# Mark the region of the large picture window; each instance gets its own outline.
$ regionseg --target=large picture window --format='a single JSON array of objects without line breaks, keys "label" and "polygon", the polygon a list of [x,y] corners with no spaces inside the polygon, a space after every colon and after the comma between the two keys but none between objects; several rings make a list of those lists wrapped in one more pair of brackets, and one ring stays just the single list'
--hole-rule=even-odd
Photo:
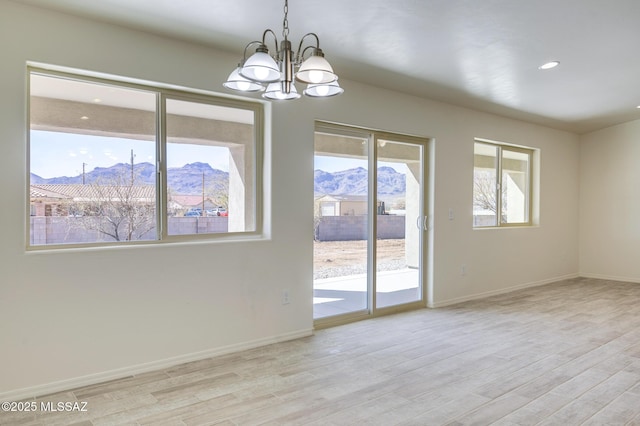
[{"label": "large picture window", "polygon": [[119,82],[30,69],[29,79],[29,193],[30,211],[29,247],[206,238],[260,232],[259,216],[261,179],[262,104]]},{"label": "large picture window", "polygon": [[473,209],[474,227],[494,227],[520,225],[530,225],[532,214],[532,164],[534,150],[527,148],[481,141],[476,141],[474,146]]}]

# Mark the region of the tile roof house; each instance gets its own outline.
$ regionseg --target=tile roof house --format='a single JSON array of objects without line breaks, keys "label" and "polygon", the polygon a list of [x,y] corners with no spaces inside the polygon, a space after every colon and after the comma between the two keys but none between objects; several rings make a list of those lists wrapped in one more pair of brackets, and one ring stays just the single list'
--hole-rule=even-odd
[{"label": "tile roof house", "polygon": [[[176,195],[174,194],[169,197],[168,201],[169,205],[169,209],[180,210],[195,208],[202,208],[203,200],[202,195],[184,195],[180,194]],[[208,209],[218,206],[209,198],[205,197],[204,204],[204,209]]]},{"label": "tile roof house", "polygon": [[31,206],[31,216],[60,216],[70,214],[69,205],[100,201],[118,201],[122,199],[128,199],[137,203],[155,203],[155,186],[151,185],[123,186],[105,186],[74,184],[39,184],[30,186]]}]

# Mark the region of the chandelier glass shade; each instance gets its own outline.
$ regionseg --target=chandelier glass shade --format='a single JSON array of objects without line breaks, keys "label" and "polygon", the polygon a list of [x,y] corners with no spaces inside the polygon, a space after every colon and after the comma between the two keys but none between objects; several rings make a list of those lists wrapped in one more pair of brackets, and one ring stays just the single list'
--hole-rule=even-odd
[{"label": "chandelier glass shade", "polygon": [[261,84],[255,82],[244,77],[240,74],[241,68],[239,65],[229,76],[227,80],[222,85],[227,88],[238,91],[251,92],[257,92],[264,91],[265,87]]},{"label": "chandelier glass shade", "polygon": [[337,76],[333,73],[333,69],[322,53],[321,49],[316,49],[316,52],[301,64],[296,75],[297,80],[311,84],[327,84],[337,80]]},{"label": "chandelier glass shade", "polygon": [[294,84],[292,82],[288,93],[285,93],[282,89],[282,84],[279,82],[273,82],[268,85],[265,92],[262,96],[267,99],[274,100],[292,100],[300,98],[301,96],[297,91]]},{"label": "chandelier glass shade", "polygon": [[252,81],[263,83],[268,83],[280,80],[280,70],[278,65],[274,59],[270,56],[266,50],[263,52],[259,48],[244,64],[240,70],[240,75]]},{"label": "chandelier glass shade", "polygon": [[[302,37],[297,52],[292,51],[291,43],[288,39],[288,0],[285,0],[283,28],[283,40],[279,44],[275,33],[270,29],[265,30],[261,41],[252,41],[245,47],[242,61],[223,84],[225,88],[242,92],[264,92],[262,96],[266,99],[273,100],[293,100],[301,97],[294,84],[294,80],[308,85],[303,93],[307,96],[316,98],[334,96],[345,92],[337,83],[338,76],[334,72],[319,46],[319,37],[314,33],[308,33]],[[273,35],[276,54],[271,57],[266,42],[267,34]],[[255,52],[247,58],[247,53],[249,49],[257,45]],[[305,40],[311,38],[316,42],[303,47]]]},{"label": "chandelier glass shade", "polygon": [[344,89],[340,88],[337,80],[327,84],[309,84],[303,93],[307,96],[312,97],[329,97],[339,95],[343,93]]}]

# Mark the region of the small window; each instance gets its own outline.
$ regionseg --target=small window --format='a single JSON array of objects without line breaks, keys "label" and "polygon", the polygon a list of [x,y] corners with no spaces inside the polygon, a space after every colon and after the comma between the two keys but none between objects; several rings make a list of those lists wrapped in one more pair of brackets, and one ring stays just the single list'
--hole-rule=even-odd
[{"label": "small window", "polygon": [[474,227],[491,227],[531,225],[532,209],[532,173],[533,149],[481,141],[475,141],[474,153],[473,210]]},{"label": "small window", "polygon": [[259,190],[261,140],[262,106],[256,102],[234,101],[216,97],[66,74],[32,69],[30,73],[29,189],[30,199],[29,246],[83,245],[211,237],[236,233],[255,233],[260,231],[258,216],[261,198]]}]

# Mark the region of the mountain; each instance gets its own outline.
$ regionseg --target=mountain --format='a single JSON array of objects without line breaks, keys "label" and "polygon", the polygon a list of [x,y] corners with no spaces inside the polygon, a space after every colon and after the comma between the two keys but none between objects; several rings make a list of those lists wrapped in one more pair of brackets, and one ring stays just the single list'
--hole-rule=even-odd
[{"label": "mountain", "polygon": [[[224,191],[228,186],[228,173],[217,169],[213,169],[209,164],[197,162],[177,168],[168,168],[167,173],[167,183],[172,192],[176,194],[200,194],[202,190],[202,177],[204,173],[205,185],[207,191],[216,190]],[[131,165],[127,163],[119,163],[109,167],[97,167],[89,172],[85,173],[84,179],[86,184],[99,182],[116,183],[123,180],[128,184],[131,174]],[[152,163],[144,163],[134,164],[133,171],[137,184],[155,185],[156,169]],[[71,177],[64,176],[45,179],[31,172],[31,184],[83,184],[83,174]]]},{"label": "mountain", "polygon": [[[315,170],[314,175],[314,190],[316,194],[349,195],[366,195],[368,190],[368,172],[366,168],[360,167],[331,173],[320,170]],[[406,183],[406,175],[396,172],[392,167],[380,167],[378,170],[378,193],[381,195],[399,195],[405,193]]]},{"label": "mountain", "polygon": [[202,191],[202,177],[204,174],[206,191],[214,190],[216,192],[221,191],[226,192],[228,185],[229,173],[218,169],[214,169],[207,163],[196,162],[188,164],[179,168],[169,168],[167,171],[167,180],[169,188],[177,194],[200,194]]},{"label": "mountain", "polygon": [[[118,177],[127,179],[131,174],[131,165],[127,163],[119,163],[109,167],[97,167],[89,172],[85,173],[84,179],[86,184],[101,182],[118,182]],[[83,178],[82,174],[71,177],[66,176],[50,178],[47,179],[31,173],[31,184],[83,184]],[[155,183],[155,166],[149,163],[140,163],[134,165],[134,176],[137,176],[138,182],[144,184],[151,184]]]},{"label": "mountain", "polygon": [[[200,194],[202,190],[202,175],[205,179],[205,187],[207,191],[226,192],[228,186],[229,176],[228,172],[212,168],[208,163],[196,162],[176,168],[168,168],[167,173],[168,188],[175,194]],[[368,172],[365,168],[360,167],[331,173],[320,170],[314,170],[314,189],[316,194],[349,195],[366,195],[368,190]],[[86,184],[101,182],[108,183],[122,181],[129,182],[131,171],[131,165],[127,163],[121,163],[108,167],[98,167],[86,173],[84,177]],[[378,195],[399,195],[405,193],[406,181],[406,176],[390,167],[379,167],[378,172]],[[134,165],[133,173],[138,184],[155,184],[156,170],[154,165],[150,163],[139,163]],[[69,177],[65,176],[46,179],[31,173],[31,184],[83,184],[83,175]]]},{"label": "mountain", "polygon": [[377,183],[378,194],[385,195],[389,195],[404,194],[406,191],[406,175],[401,173],[396,172],[396,170],[390,167],[380,167],[378,170],[378,185]]}]

